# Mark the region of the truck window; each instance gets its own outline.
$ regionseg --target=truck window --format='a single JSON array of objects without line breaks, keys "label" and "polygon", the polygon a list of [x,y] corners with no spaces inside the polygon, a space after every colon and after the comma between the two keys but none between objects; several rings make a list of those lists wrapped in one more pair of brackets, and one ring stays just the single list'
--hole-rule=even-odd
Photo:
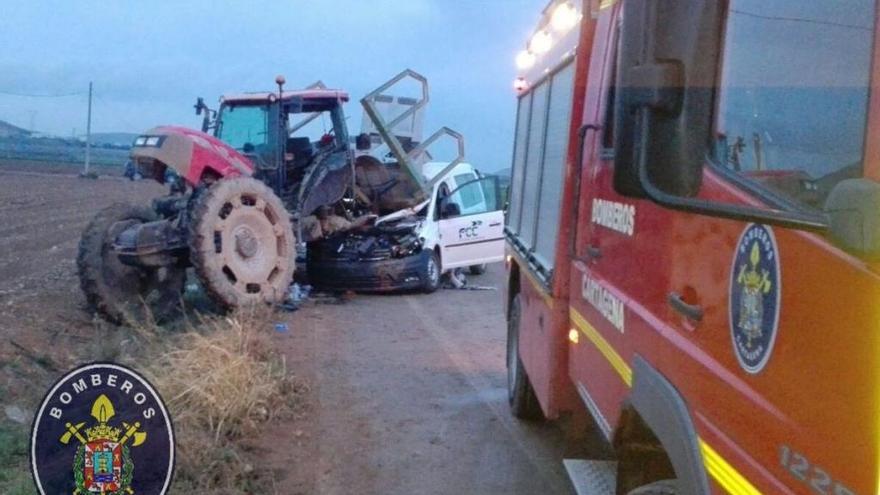
[{"label": "truck window", "polygon": [[545,147],[542,165],[542,171],[537,209],[535,253],[546,268],[553,268],[555,261],[555,250],[558,234],[564,173],[569,140],[574,84],[574,63],[570,63],[552,77],[546,128]]},{"label": "truck window", "polygon": [[518,105],[514,152],[509,196],[510,204],[506,220],[508,229],[514,233],[518,233],[521,208],[521,198],[524,179],[525,160],[528,141],[528,136],[532,97],[530,93],[520,97]]},{"label": "truck window", "polygon": [[770,2],[755,0],[730,0],[727,19],[718,96],[714,154],[716,164],[744,178],[746,185],[756,185],[792,206],[821,208],[831,188],[843,179],[860,176],[864,147],[875,13],[875,0],[854,0],[843,2],[780,0]]},{"label": "truck window", "polygon": [[519,227],[519,238],[529,250],[534,250],[535,227],[538,214],[536,206],[539,198],[538,194],[541,177],[541,170],[544,147],[549,90],[549,81],[545,81],[534,89],[529,129],[529,144],[526,154],[523,189],[523,193],[518,199],[521,203],[521,217]]},{"label": "truck window", "polygon": [[575,68],[574,63],[568,63],[552,73],[534,86],[530,93],[521,97],[518,115],[516,141],[514,149],[513,174],[510,195],[510,211],[507,222],[509,231],[513,233],[524,248],[534,253],[537,259],[546,270],[553,269],[558,232],[563,183],[571,126]]}]

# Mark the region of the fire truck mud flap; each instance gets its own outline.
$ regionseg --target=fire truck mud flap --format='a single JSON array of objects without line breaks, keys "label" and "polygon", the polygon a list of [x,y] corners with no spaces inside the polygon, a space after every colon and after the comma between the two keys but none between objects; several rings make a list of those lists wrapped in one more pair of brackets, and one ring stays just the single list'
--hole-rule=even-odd
[{"label": "fire truck mud flap", "polygon": [[710,493],[697,435],[686,404],[674,386],[640,356],[635,356],[633,364],[633,390],[631,396],[631,404],[660,441],[671,461],[683,493],[699,495]]}]

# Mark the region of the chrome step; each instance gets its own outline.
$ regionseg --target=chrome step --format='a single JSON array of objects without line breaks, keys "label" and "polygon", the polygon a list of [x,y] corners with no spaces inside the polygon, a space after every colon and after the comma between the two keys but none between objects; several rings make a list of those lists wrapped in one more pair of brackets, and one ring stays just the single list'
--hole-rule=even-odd
[{"label": "chrome step", "polygon": [[580,459],[564,459],[563,464],[578,495],[614,495],[616,491],[616,473],[617,463],[610,461],[595,461]]}]

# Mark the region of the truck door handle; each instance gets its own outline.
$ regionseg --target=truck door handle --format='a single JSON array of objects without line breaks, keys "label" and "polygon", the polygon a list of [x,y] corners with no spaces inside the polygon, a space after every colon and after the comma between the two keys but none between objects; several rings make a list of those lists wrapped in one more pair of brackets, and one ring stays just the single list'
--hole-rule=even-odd
[{"label": "truck door handle", "polygon": [[600,259],[602,256],[602,252],[600,248],[595,246],[588,246],[587,249],[587,254],[589,258],[596,260],[596,259]]},{"label": "truck door handle", "polygon": [[499,222],[494,222],[496,223],[492,223],[488,226],[492,227],[496,227],[501,225],[501,223]]},{"label": "truck door handle", "polygon": [[667,300],[670,306],[677,312],[694,321],[700,321],[703,319],[704,313],[702,306],[698,305],[690,304],[684,301],[683,297],[679,294],[675,292],[672,292],[668,294]]}]

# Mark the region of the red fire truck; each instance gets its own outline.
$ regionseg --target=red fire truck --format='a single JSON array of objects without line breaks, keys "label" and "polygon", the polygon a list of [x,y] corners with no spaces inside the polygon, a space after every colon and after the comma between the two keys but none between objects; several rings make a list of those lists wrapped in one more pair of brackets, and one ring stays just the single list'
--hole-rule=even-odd
[{"label": "red fire truck", "polygon": [[584,0],[555,0],[546,7],[536,31],[518,57],[518,107],[509,208],[506,222],[509,401],[513,414],[524,419],[589,414],[613,451],[615,463],[566,461],[579,493],[786,494],[854,495],[880,492],[880,171],[880,122],[880,61],[876,0],[821,1],[817,0]]}]

